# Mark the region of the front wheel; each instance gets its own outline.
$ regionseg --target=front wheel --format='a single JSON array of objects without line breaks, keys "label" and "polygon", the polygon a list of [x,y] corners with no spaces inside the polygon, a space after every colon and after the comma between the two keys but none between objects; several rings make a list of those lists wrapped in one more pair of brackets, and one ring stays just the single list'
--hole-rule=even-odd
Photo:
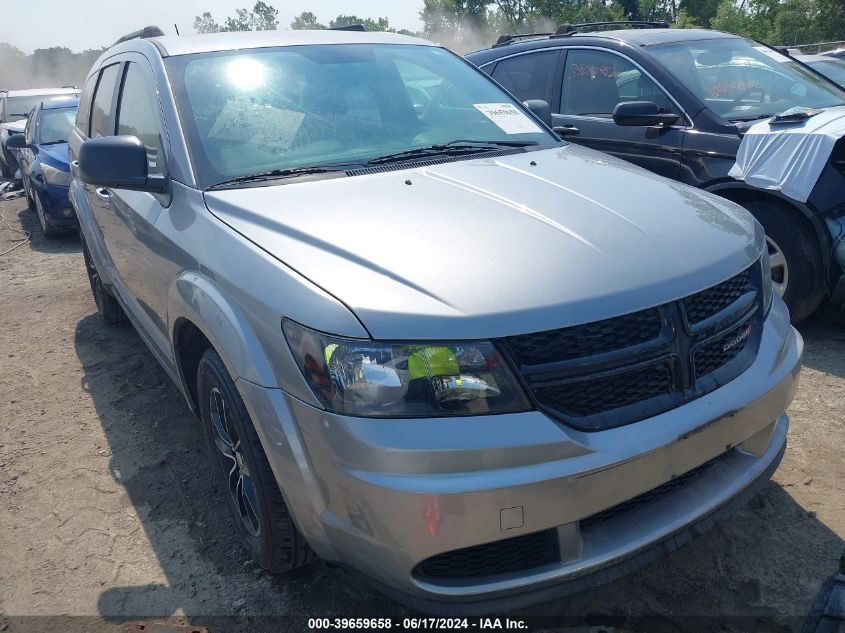
[{"label": "front wheel", "polygon": [[39,193],[35,191],[31,194],[35,201],[35,206],[43,234],[49,239],[54,239],[63,235],[63,231],[52,225],[46,215]]},{"label": "front wheel", "polygon": [[273,573],[287,572],[302,566],[314,559],[315,555],[295,525],[284,501],[259,439],[241,398],[220,357],[214,349],[208,349],[199,362],[197,385],[201,421],[220,487],[241,543],[259,566]]},{"label": "front wheel", "polygon": [[797,323],[811,315],[823,300],[825,292],[822,256],[816,235],[803,216],[784,204],[771,201],[753,201],[743,205],[761,224],[765,230],[774,290],[781,296],[789,309],[792,323]]}]

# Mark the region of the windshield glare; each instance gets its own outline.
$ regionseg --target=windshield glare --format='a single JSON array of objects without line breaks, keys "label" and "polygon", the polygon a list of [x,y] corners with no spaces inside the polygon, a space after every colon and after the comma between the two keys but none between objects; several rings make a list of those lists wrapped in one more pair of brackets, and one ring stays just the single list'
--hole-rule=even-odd
[{"label": "windshield glare", "polygon": [[193,156],[203,187],[232,178],[274,170],[348,163],[359,165],[379,156],[454,141],[518,141],[551,148],[558,141],[525,114],[524,110],[490,80],[453,54],[433,46],[356,44],[299,46],[170,58],[167,62]]},{"label": "windshield glare", "polygon": [[790,58],[753,41],[742,38],[719,38],[653,46],[648,48],[686,87],[700,98],[715,113],[730,120],[754,119],[772,115],[797,106],[821,108],[845,104],[845,92],[821,78]]},{"label": "windshield glare", "polygon": [[76,116],[76,108],[66,108],[68,109],[48,110],[42,110],[39,126],[38,144],[50,144],[54,143],[67,142],[68,135],[74,124]]}]

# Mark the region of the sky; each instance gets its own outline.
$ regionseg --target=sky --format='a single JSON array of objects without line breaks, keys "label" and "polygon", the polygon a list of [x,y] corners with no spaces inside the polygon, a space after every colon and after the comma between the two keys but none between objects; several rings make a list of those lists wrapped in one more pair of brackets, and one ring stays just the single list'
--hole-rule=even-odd
[{"label": "sky", "polygon": [[[208,10],[221,23],[238,8],[252,8],[255,0],[0,0],[4,18],[0,22],[0,42],[7,42],[30,54],[36,48],[63,46],[76,52],[110,45],[122,35],[149,25],[158,25],[168,34],[175,34],[174,23],[183,35],[193,33],[194,17]],[[294,17],[304,11],[312,11],[323,24],[339,14],[353,14],[363,18],[387,17],[393,27],[420,31],[422,27],[419,17],[422,0],[308,0],[264,0],[278,9],[280,28],[287,28]]]}]

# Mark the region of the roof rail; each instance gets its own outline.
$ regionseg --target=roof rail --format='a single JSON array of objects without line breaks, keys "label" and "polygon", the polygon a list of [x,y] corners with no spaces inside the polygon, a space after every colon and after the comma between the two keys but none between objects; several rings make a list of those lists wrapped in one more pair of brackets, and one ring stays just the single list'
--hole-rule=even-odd
[{"label": "roof rail", "polygon": [[112,46],[116,45],[123,42],[135,39],[144,39],[154,37],[164,36],[166,34],[157,26],[146,26],[144,28],[130,33],[118,39]]},{"label": "roof rail", "polygon": [[503,34],[499,36],[496,42],[493,46],[495,47],[502,46],[523,39],[545,37],[553,35],[549,32],[545,32],[543,33],[511,34]]},{"label": "roof rail", "polygon": [[560,37],[566,37],[576,33],[583,29],[592,29],[599,27],[622,25],[643,28],[670,28],[668,21],[646,21],[622,20],[620,21],[608,21],[571,24],[573,23],[564,23],[557,28],[554,33],[544,32],[520,34],[503,34],[498,37],[493,47],[498,47],[526,39],[547,37],[551,38]]},{"label": "roof rail", "polygon": [[565,23],[559,26],[554,33],[554,37],[566,37],[586,28],[590,29],[600,27],[623,25],[642,28],[670,28],[669,24],[666,20],[658,21],[619,20],[621,21],[608,21],[584,23],[573,24],[569,23]]},{"label": "roof rail", "polygon": [[64,85],[60,87],[63,89],[77,89],[79,88],[75,85]]},{"label": "roof rail", "polygon": [[352,24],[348,25],[331,27],[327,30],[345,31],[364,32],[367,31],[366,27],[362,24]]}]

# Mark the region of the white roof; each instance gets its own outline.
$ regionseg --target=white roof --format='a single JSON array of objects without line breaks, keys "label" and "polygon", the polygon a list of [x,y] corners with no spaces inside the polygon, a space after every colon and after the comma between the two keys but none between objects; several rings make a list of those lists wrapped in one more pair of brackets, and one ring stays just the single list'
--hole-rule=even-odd
[{"label": "white roof", "polygon": [[424,39],[392,33],[331,30],[275,30],[266,31],[229,32],[184,36],[167,36],[148,38],[161,52],[162,56],[172,56],[230,50],[302,45],[325,44],[350,44],[354,43],[377,44],[403,44],[436,46]]},{"label": "white roof", "polygon": [[12,90],[4,92],[0,92],[0,95],[12,97],[23,96],[59,95],[60,94],[79,94],[80,90],[76,88],[36,88],[32,89]]}]

